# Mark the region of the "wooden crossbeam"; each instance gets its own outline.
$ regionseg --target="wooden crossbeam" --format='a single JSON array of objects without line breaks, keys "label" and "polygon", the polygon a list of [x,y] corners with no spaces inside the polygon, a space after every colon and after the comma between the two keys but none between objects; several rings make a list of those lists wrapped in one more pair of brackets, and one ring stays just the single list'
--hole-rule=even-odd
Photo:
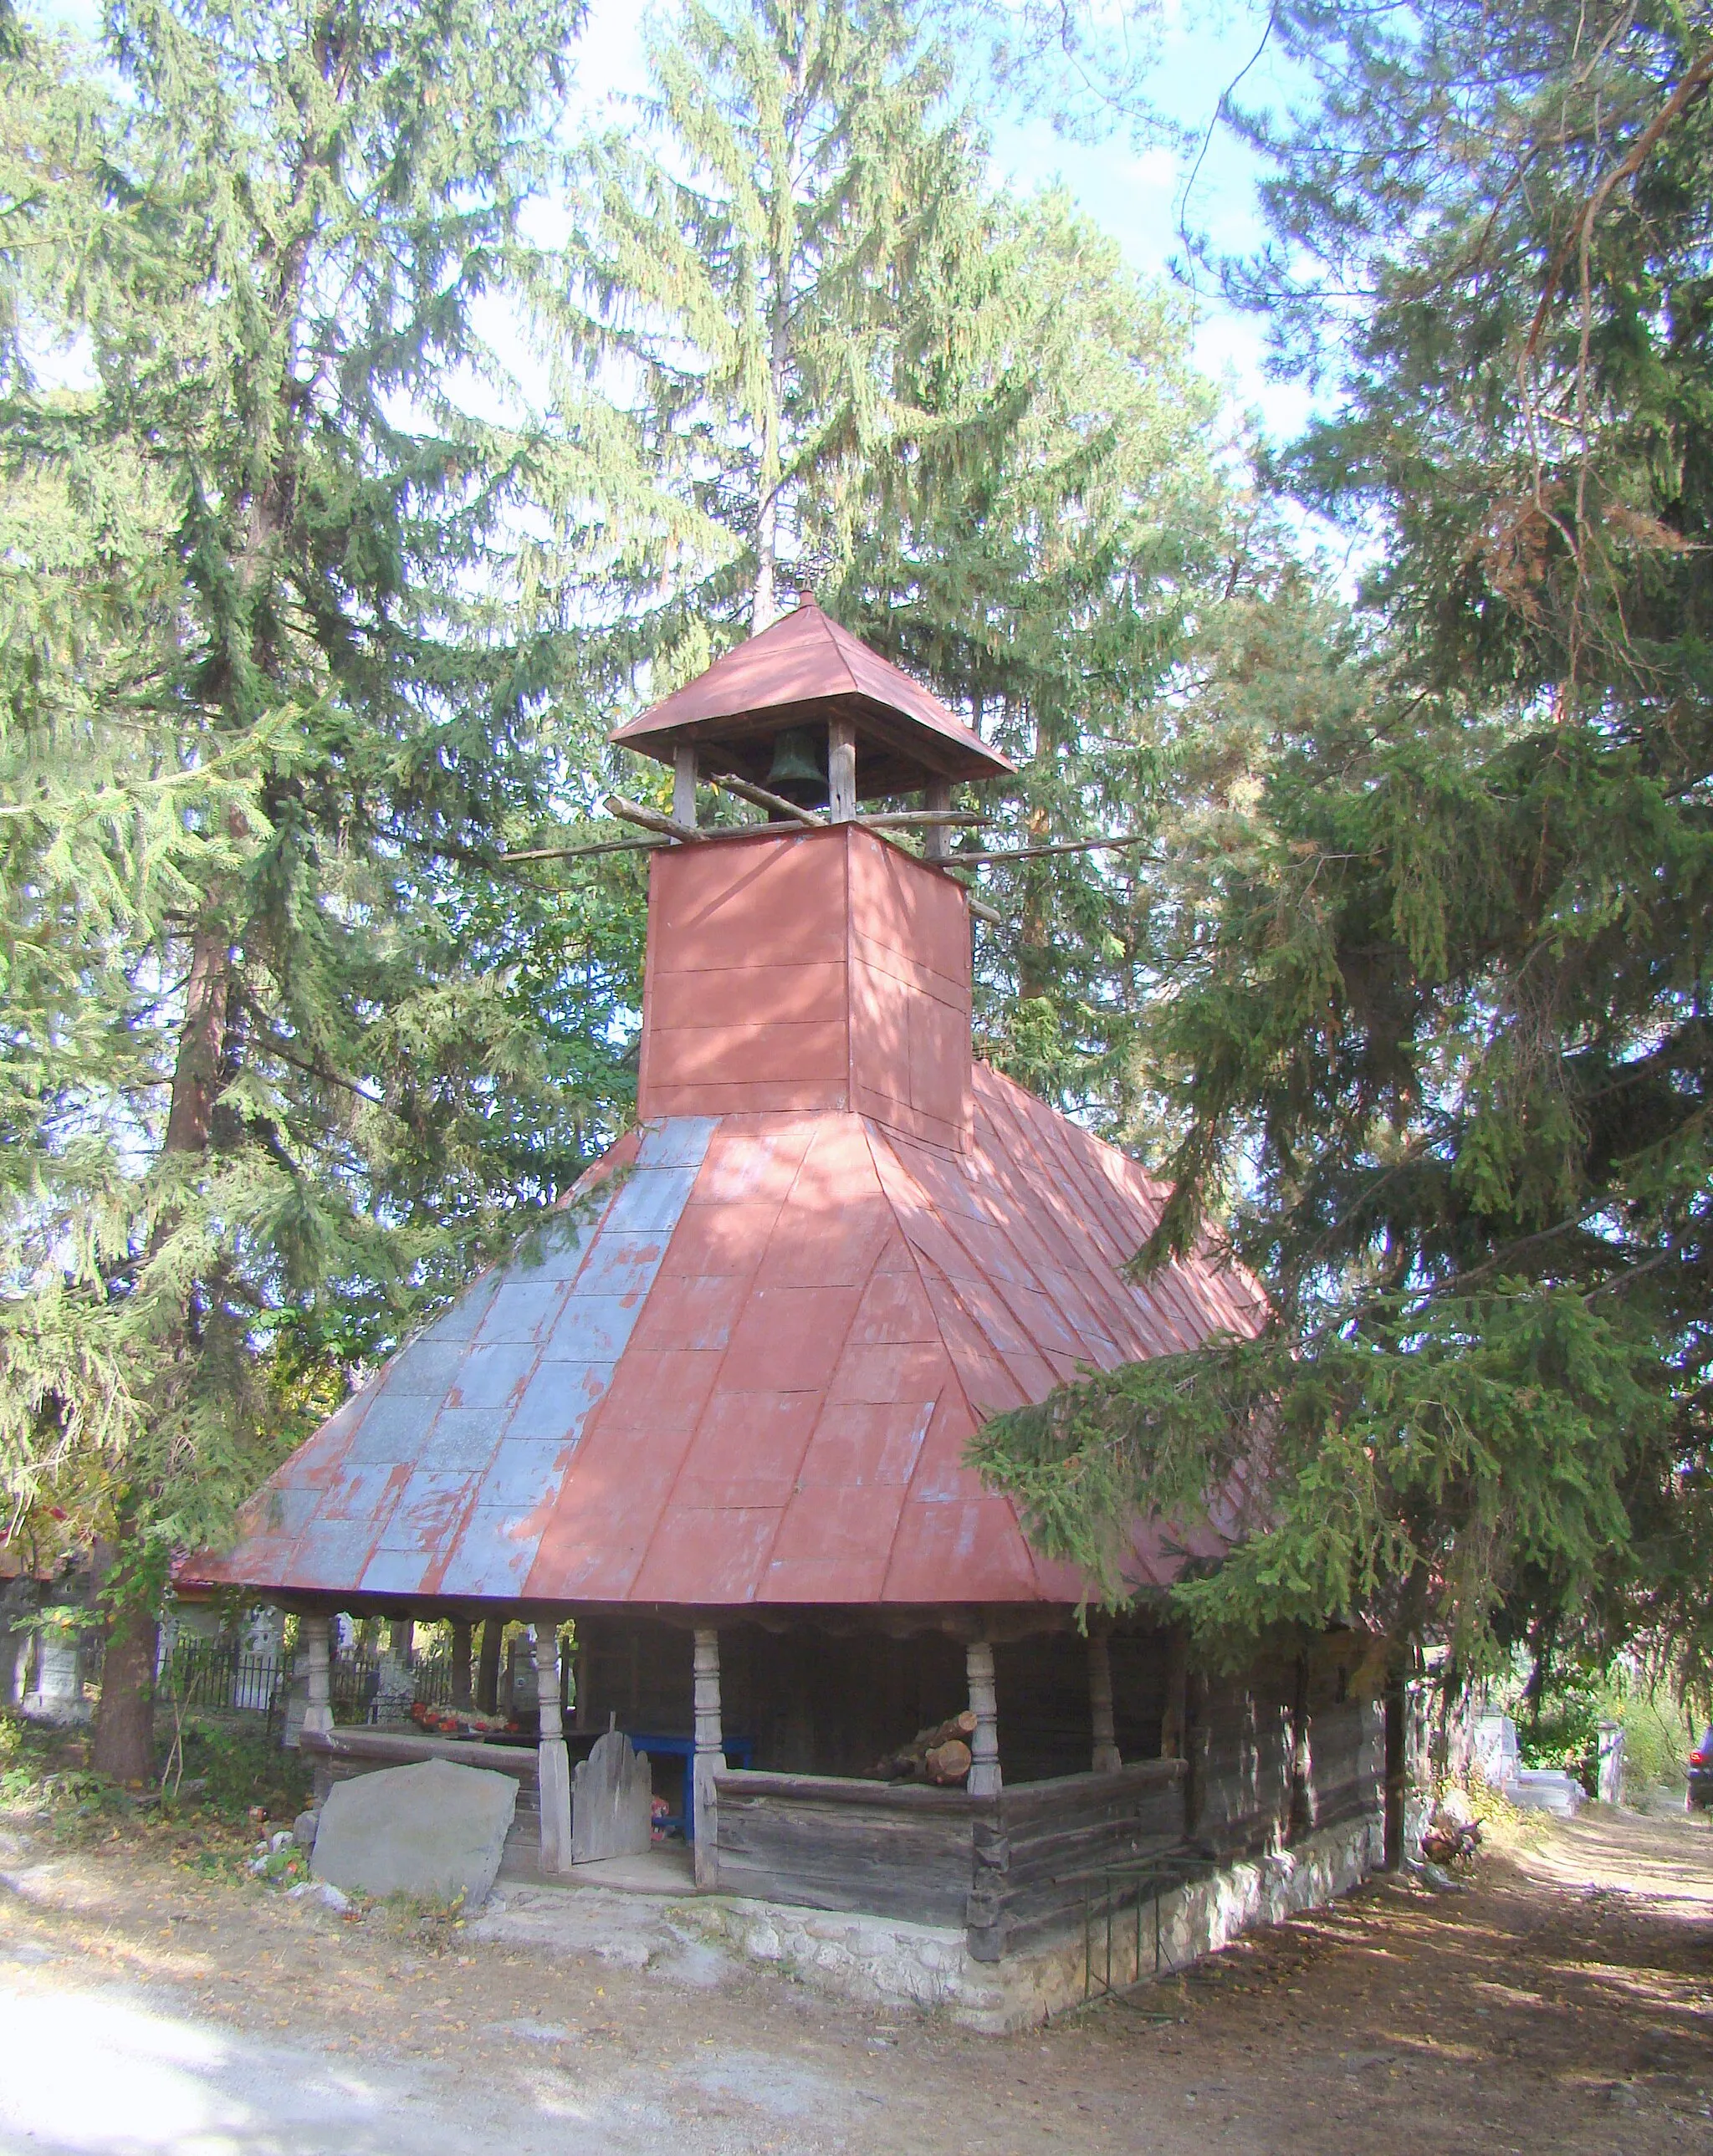
[{"label": "wooden crossbeam", "polygon": [[1101,838],[1021,847],[998,851],[958,853],[945,856],[945,865],[958,867],[975,867],[1094,850],[1125,849],[1154,843],[1153,834],[1139,834],[1114,838]]}]

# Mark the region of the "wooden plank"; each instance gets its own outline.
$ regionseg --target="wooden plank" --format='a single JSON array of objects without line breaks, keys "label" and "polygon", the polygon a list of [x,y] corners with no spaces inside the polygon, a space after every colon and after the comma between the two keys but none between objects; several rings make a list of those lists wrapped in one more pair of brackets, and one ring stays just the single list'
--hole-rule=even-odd
[{"label": "wooden plank", "polygon": [[1000,1800],[1007,1824],[1020,1821],[1037,1815],[1060,1816],[1067,1807],[1085,1799],[1094,1801],[1121,1800],[1140,1794],[1179,1784],[1185,1775],[1185,1762],[1175,1758],[1155,1758],[1131,1763],[1110,1773],[1088,1773],[1051,1778],[1039,1782],[1007,1786]]},{"label": "wooden plank", "polygon": [[371,1729],[337,1727],[329,1734],[305,1732],[301,1749],[312,1757],[358,1763],[355,1771],[366,1771],[438,1758],[486,1770],[506,1773],[533,1784],[538,1778],[538,1760],[534,1748],[417,1738]]},{"label": "wooden plank", "polygon": [[721,1777],[718,1886],[719,1890],[820,1908],[858,1910],[929,1922],[960,1923],[971,1875],[968,1824],[954,1815],[929,1814],[909,1819],[870,1811],[748,1795],[733,1798]]},{"label": "wooden plank", "polygon": [[937,1811],[967,1818],[990,1808],[987,1801],[971,1798],[961,1789],[848,1778],[727,1768],[716,1771],[716,1783],[720,1804],[751,1798],[769,1798],[912,1815]]}]

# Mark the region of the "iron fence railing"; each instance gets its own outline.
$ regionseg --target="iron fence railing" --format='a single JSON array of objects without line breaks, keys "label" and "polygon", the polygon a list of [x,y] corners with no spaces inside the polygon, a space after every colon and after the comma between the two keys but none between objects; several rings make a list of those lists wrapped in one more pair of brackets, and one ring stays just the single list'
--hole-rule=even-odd
[{"label": "iron fence railing", "polygon": [[[274,1718],[283,1715],[286,1697],[295,1673],[291,1656],[249,1652],[230,1640],[180,1640],[163,1661],[157,1688],[162,1702],[183,1709],[216,1712],[254,1712]],[[329,1673],[331,1701],[337,1723],[363,1724],[375,1719],[382,1675],[381,1661],[375,1654],[348,1650],[332,1656]],[[450,1707],[453,1690],[452,1661],[449,1655],[421,1656],[410,1671],[414,1700],[435,1707]]]},{"label": "iron fence railing", "polygon": [[186,1709],[270,1714],[290,1676],[289,1666],[280,1656],[246,1651],[235,1642],[216,1640],[179,1640],[166,1659],[160,1675],[159,1691],[164,1699]]},{"label": "iron fence railing", "polygon": [[453,1686],[453,1664],[450,1656],[429,1654],[419,1656],[413,1669],[414,1701],[432,1707],[448,1708],[452,1705]]},{"label": "iron fence railing", "polygon": [[[1209,1876],[1214,1867],[1206,1858],[1173,1850],[1146,1858],[1108,1864],[1088,1874],[1083,1883],[1084,2004],[1107,1997],[1133,2005],[1134,1993],[1162,1973],[1164,1952],[1162,1903],[1169,1894]],[[1146,1968],[1150,1931],[1153,1953],[1151,1971]],[[1163,2013],[1150,2018],[1168,2020],[1175,2017]],[[1151,1912],[1151,1922],[1145,1922],[1145,1910]]]}]

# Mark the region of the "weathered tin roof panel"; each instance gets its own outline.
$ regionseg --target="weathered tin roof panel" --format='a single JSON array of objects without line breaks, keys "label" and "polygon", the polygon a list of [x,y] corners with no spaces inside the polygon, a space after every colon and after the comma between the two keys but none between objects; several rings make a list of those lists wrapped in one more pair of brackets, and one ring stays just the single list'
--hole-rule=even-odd
[{"label": "weathered tin roof panel", "polygon": [[[961,1455],[979,1421],[1077,1374],[1258,1326],[1263,1305],[1253,1283],[1204,1255],[1134,1286],[1119,1271],[1157,1218],[1164,1191],[1119,1156],[978,1065],[971,1147],[955,1155],[845,1111],[671,1119],[644,1132],[630,1164],[552,1238],[484,1278],[285,1466],[249,1509],[239,1548],[195,1575],[271,1589],[415,1601],[681,1604],[1074,1602],[1083,1583],[1030,1553],[1009,1501],[985,1491]],[[1138,1582],[1164,1584],[1183,1559],[1156,1530],[1137,1535]]]}]

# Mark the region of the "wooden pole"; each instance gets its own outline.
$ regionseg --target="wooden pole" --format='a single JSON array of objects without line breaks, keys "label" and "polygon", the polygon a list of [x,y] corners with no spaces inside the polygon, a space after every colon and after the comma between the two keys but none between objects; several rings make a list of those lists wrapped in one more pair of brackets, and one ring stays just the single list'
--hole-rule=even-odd
[{"label": "wooden pole", "polygon": [[330,1618],[325,1614],[305,1614],[301,1620],[301,1641],[306,1656],[307,1702],[301,1727],[304,1732],[330,1736],[334,1727],[331,1698]]},{"label": "wooden pole", "polygon": [[1290,1722],[1290,1768],[1287,1832],[1292,1840],[1314,1830],[1316,1807],[1313,1783],[1310,1700],[1310,1662],[1307,1652],[1298,1655],[1294,1666]]},{"label": "wooden pole", "polygon": [[471,1620],[454,1619],[451,1623],[451,1704],[455,1707],[470,1708],[472,1705],[471,1664],[473,1627]]},{"label": "wooden pole", "polygon": [[[952,785],[949,780],[938,780],[929,784],[925,794],[926,808],[930,812],[950,812]],[[944,860],[948,851],[946,826],[934,824],[928,829],[924,844],[924,857],[931,860]]]},{"label": "wooden pole", "polygon": [[998,1796],[1003,1785],[997,1740],[997,1707],[993,1649],[986,1640],[969,1643],[965,1653],[970,1706],[977,1720],[971,1743],[972,1761],[965,1786],[970,1795]]},{"label": "wooden pole", "polygon": [[630,801],[615,793],[607,796],[605,807],[615,818],[667,837],[686,841],[698,840],[706,836],[697,827],[648,807]]},{"label": "wooden pole", "polygon": [[532,1628],[540,1729],[538,1762],[541,1831],[540,1870],[544,1876],[561,1876],[570,1870],[572,1842],[570,1772],[561,1717],[558,1630],[553,1620],[538,1620]]},{"label": "wooden pole", "polygon": [[1097,1773],[1116,1773],[1123,1764],[1115,1735],[1115,1722],[1109,1638],[1105,1630],[1098,1629],[1090,1631],[1088,1642],[1088,1676],[1092,1740],[1092,1770]]},{"label": "wooden pole", "polygon": [[694,1635],[693,1671],[694,1744],[692,1799],[694,1837],[695,1878],[697,1887],[712,1888],[718,1882],[718,1824],[715,1774],[723,1762],[718,1634],[712,1629],[697,1629]]},{"label": "wooden pole", "polygon": [[694,828],[697,823],[697,752],[693,743],[682,742],[675,746],[674,762],[673,819],[681,824]]},{"label": "wooden pole", "polygon": [[850,720],[836,718],[829,721],[828,772],[830,798],[829,819],[835,824],[853,821],[856,814],[856,755],[854,726]]},{"label": "wooden pole", "polygon": [[710,775],[710,783],[716,787],[786,820],[794,820],[807,828],[823,829],[827,819],[819,813],[805,808],[765,788],[741,778],[734,774]]},{"label": "wooden pole", "polygon": [[1122,837],[1050,843],[1016,847],[1000,851],[970,852],[948,855],[948,860],[954,866],[981,866],[1037,859],[1054,855],[1103,850],[1120,850],[1154,843],[1154,834],[1138,834]]},{"label": "wooden pole", "polygon": [[1187,1730],[1188,1636],[1182,1625],[1174,1625],[1170,1635],[1161,1728],[1160,1755],[1164,1758],[1185,1758]]}]

